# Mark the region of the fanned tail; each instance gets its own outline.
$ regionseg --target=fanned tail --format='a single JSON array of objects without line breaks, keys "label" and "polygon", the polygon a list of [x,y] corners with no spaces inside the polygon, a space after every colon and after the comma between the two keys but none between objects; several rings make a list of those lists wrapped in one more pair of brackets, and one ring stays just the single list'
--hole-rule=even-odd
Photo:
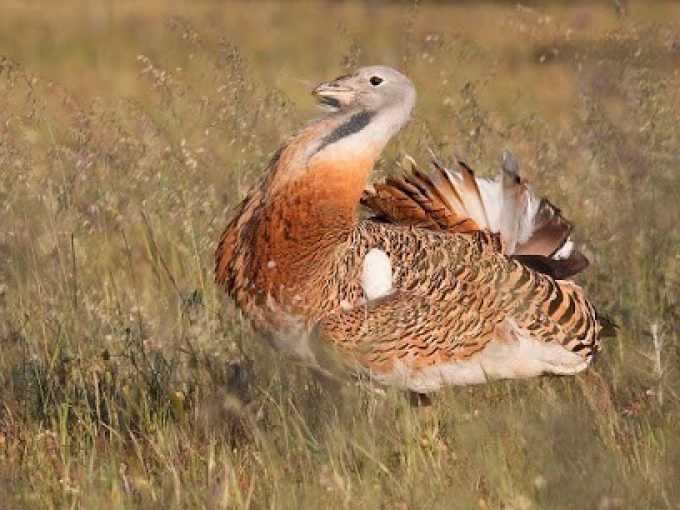
[{"label": "fanned tail", "polygon": [[384,182],[375,183],[362,195],[362,203],[374,211],[384,220],[394,223],[414,225],[435,229],[467,233],[480,230],[480,227],[468,213],[465,206],[455,188],[449,180],[438,175],[422,172],[411,158],[407,157],[401,176],[388,177]]},{"label": "fanned tail", "polygon": [[566,279],[582,271],[588,264],[587,258],[575,249],[570,237],[572,226],[562,215],[560,209],[544,198],[537,199],[530,186],[521,177],[517,160],[508,150],[503,155],[500,174],[495,180],[475,177],[473,170],[462,160],[457,161],[458,170],[447,169],[433,157],[433,170],[427,173],[420,170],[411,158],[407,158],[402,174],[371,185],[363,194],[362,203],[376,213],[380,220],[464,234],[484,230],[499,234],[504,253],[530,267],[559,279]]}]

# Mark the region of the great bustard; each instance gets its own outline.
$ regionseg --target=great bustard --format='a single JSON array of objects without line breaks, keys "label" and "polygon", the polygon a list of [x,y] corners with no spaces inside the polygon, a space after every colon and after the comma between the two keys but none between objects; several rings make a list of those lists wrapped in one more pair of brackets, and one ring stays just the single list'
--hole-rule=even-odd
[{"label": "great bustard", "polygon": [[[339,368],[371,377],[375,382],[420,392],[434,391],[447,384],[476,384],[493,379],[526,377],[544,374],[574,374],[585,369],[600,346],[598,337],[602,326],[594,309],[579,286],[565,279],[586,267],[588,261],[574,249],[569,237],[571,226],[548,200],[537,198],[519,174],[517,161],[506,152],[497,180],[478,179],[462,161],[451,171],[435,161],[432,172],[423,172],[413,163],[399,176],[368,185],[369,175],[388,140],[408,121],[417,94],[409,78],[386,66],[370,66],[323,84],[312,91],[328,111],[293,135],[275,153],[262,180],[252,188],[224,232],[216,254],[216,278],[243,311],[279,347],[324,371]],[[356,214],[360,201],[374,212],[374,217],[362,221]]]}]

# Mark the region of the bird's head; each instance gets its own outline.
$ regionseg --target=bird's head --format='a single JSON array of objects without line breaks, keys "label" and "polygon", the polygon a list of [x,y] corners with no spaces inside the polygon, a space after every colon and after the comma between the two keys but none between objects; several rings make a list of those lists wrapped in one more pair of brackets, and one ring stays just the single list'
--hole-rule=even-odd
[{"label": "bird's head", "polygon": [[359,109],[377,112],[393,107],[399,107],[409,114],[415,102],[416,93],[412,82],[400,72],[387,66],[376,65],[361,68],[350,74],[344,75],[319,85],[312,92],[318,99],[321,104],[332,111],[355,110]]}]

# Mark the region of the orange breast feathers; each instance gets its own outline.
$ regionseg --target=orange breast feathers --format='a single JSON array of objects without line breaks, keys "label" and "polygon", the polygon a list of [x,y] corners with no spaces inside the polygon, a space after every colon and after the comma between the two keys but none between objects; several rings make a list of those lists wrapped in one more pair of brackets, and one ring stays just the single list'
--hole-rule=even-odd
[{"label": "orange breast feathers", "polygon": [[317,268],[325,265],[327,257],[332,257],[337,246],[345,240],[356,224],[356,209],[373,162],[353,161],[330,161],[324,157],[323,161],[312,161],[304,175],[280,188],[271,196],[261,220],[257,242],[257,265],[282,284],[286,281],[303,279]]},{"label": "orange breast feathers", "polygon": [[[255,285],[255,290],[259,293],[276,295],[280,289],[298,288],[330,267],[338,245],[345,241],[356,224],[356,207],[374,163],[373,157],[344,157],[323,151],[310,158],[304,168],[289,173],[278,164],[273,179],[264,181],[269,189],[253,190],[249,195],[258,199],[258,204],[244,204],[239,211],[241,218],[234,218],[223,237],[226,242],[233,241],[234,247],[222,246],[217,261],[218,280],[229,281],[234,275],[225,274],[237,266]],[[226,258],[239,258],[238,264],[231,264]],[[246,230],[249,235],[239,235]]]}]

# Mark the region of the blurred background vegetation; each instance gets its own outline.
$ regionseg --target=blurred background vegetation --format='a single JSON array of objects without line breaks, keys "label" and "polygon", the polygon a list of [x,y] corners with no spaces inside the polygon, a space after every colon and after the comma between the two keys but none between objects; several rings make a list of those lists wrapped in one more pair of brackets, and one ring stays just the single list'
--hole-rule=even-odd
[{"label": "blurred background vegetation", "polygon": [[[3,0],[0,9],[0,488],[0,508],[224,508],[600,508],[678,508],[680,501],[679,308],[680,262],[680,4],[671,2],[460,2],[335,2],[35,1]],[[431,147],[446,161],[461,153],[482,176],[496,172],[502,148],[515,151],[529,179],[570,217],[591,266],[579,280],[599,307],[618,322],[620,329],[590,370],[574,378],[548,378],[445,390],[426,408],[414,408],[397,392],[381,397],[351,385],[338,390],[275,353],[249,327],[212,281],[212,253],[231,210],[253,183],[282,139],[316,113],[309,91],[317,83],[360,65],[376,63],[398,67],[412,77],[420,94],[413,120],[390,146],[378,166],[378,173],[390,172],[405,152],[424,162]]]}]

